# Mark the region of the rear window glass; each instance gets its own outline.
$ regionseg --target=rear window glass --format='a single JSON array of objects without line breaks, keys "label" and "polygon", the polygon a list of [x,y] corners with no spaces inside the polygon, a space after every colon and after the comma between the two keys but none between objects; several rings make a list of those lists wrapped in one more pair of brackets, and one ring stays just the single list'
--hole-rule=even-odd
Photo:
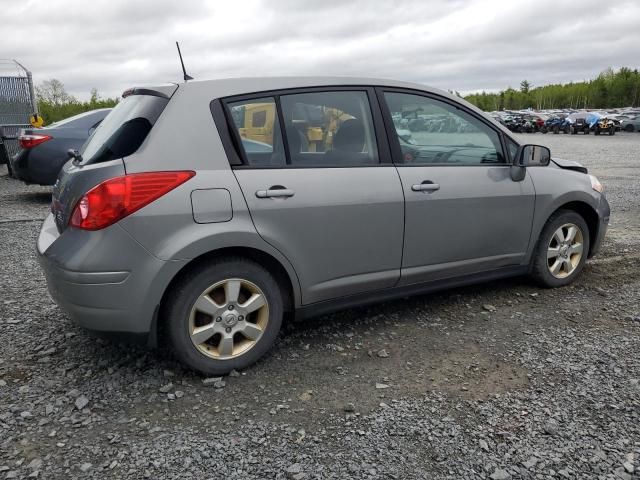
[{"label": "rear window glass", "polygon": [[140,147],[167,104],[169,100],[162,97],[147,95],[130,95],[122,100],[99,125],[87,140],[80,151],[84,163],[97,163],[125,157],[131,155]]}]

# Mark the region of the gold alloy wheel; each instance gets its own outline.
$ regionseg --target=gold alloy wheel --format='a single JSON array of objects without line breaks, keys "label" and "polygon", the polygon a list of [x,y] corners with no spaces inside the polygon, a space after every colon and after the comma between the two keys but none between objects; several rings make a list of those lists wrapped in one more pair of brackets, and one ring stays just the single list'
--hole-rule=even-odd
[{"label": "gold alloy wheel", "polygon": [[583,253],[583,235],[582,231],[577,225],[569,223],[563,225],[556,230],[549,243],[547,253],[547,263],[550,273],[557,278],[565,278],[573,273],[580,263]]},{"label": "gold alloy wheel", "polygon": [[266,297],[260,288],[251,282],[243,279],[233,278],[220,281],[206,289],[198,298],[192,307],[189,319],[189,332],[192,343],[203,354],[213,359],[222,360],[235,358],[245,353],[258,343],[266,328],[269,320],[269,307]]}]

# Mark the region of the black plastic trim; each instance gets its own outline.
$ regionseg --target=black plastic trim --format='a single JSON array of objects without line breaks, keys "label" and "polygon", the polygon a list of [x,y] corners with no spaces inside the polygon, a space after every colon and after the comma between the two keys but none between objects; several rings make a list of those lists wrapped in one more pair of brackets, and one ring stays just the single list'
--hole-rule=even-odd
[{"label": "black plastic trim", "polygon": [[303,319],[323,315],[344,309],[363,306],[395,299],[407,296],[430,293],[446,289],[471,285],[483,282],[490,281],[527,274],[529,269],[528,265],[511,266],[470,275],[460,276],[417,284],[397,287],[332,299],[300,307],[296,312],[296,319]]},{"label": "black plastic trim", "polygon": [[244,154],[242,148],[238,149],[235,144],[235,140],[229,130],[229,122],[226,116],[225,110],[222,105],[220,99],[216,99],[210,102],[210,109],[220,138],[228,160],[231,166],[238,166],[243,165],[244,160],[240,155]]},{"label": "black plastic trim", "polygon": [[154,96],[169,99],[171,98],[169,96],[161,92],[155,90],[144,88],[133,88],[124,91],[122,95],[123,98],[133,95],[143,95]]}]

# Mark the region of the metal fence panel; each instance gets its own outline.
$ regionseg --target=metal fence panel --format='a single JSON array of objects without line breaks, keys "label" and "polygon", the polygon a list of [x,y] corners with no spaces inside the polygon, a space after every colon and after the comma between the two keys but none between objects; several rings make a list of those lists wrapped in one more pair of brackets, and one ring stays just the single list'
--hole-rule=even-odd
[{"label": "metal fence panel", "polygon": [[0,76],[0,125],[9,124],[28,124],[30,115],[34,113],[34,107],[31,98],[29,77],[18,77]]},{"label": "metal fence panel", "polygon": [[30,117],[37,109],[31,73],[16,61],[10,60],[0,60],[0,150],[4,150],[0,156],[0,165],[5,160],[12,157],[19,152],[20,148],[17,139],[20,128],[30,128]]}]

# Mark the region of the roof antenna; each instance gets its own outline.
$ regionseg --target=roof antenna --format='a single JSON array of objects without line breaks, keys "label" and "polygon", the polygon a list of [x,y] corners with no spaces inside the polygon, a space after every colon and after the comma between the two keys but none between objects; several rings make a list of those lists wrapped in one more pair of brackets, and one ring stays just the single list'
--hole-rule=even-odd
[{"label": "roof antenna", "polygon": [[193,80],[193,77],[189,76],[186,72],[186,71],[178,42],[176,40],[176,45],[178,52],[184,76],[184,81],[186,82],[189,80]]}]

